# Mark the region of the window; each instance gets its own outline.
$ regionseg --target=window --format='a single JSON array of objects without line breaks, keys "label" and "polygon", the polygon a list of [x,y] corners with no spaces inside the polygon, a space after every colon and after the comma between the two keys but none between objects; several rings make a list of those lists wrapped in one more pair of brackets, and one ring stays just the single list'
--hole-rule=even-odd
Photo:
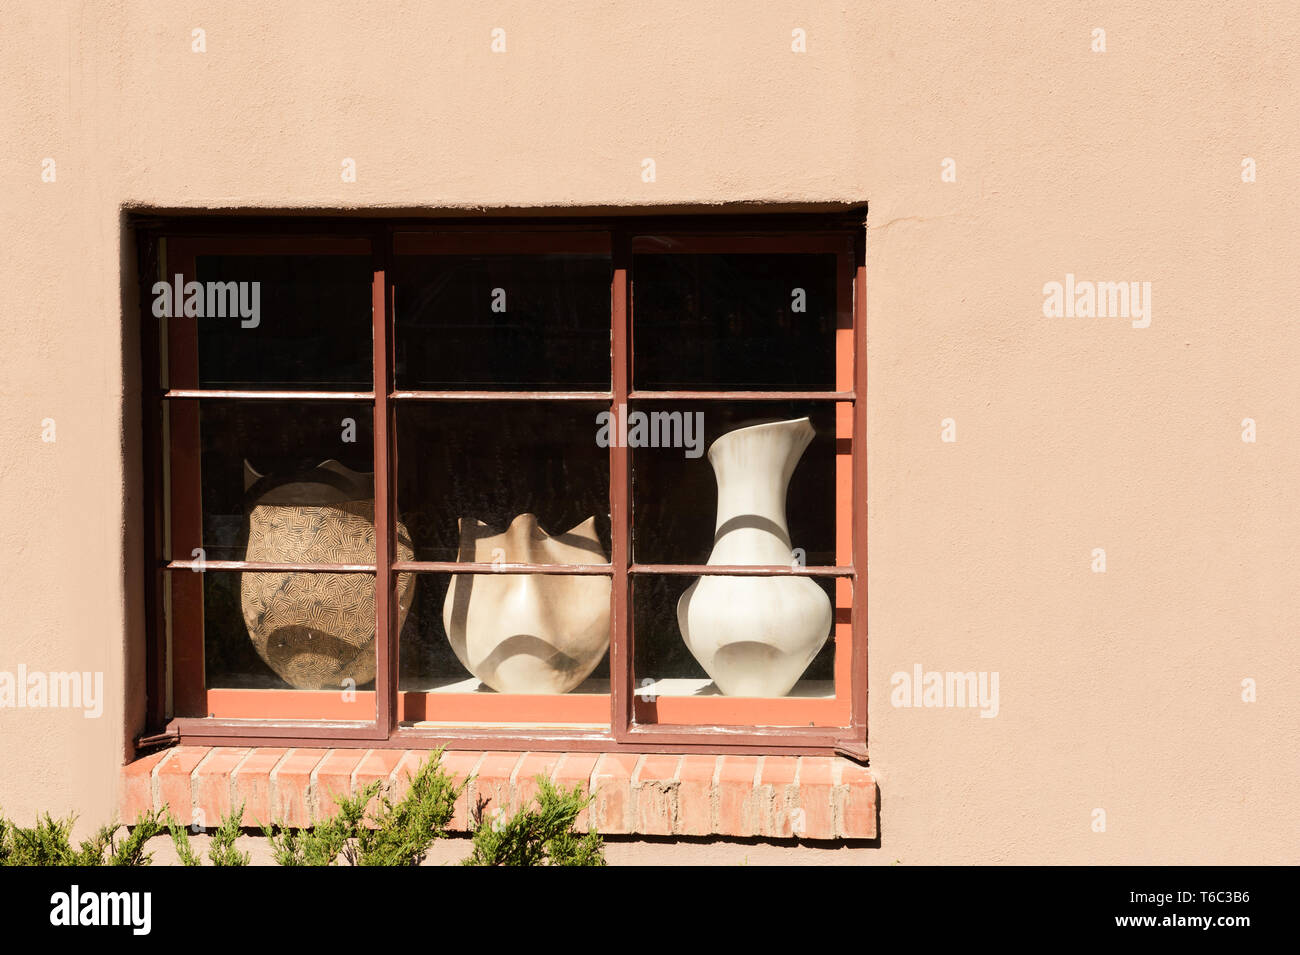
[{"label": "window", "polygon": [[191,740],[290,744],[355,739],[379,746],[428,745],[804,753],[865,750],[866,656],[865,279],[861,219],[817,217],[661,219],[410,221],[199,219],[141,221],[141,279],[146,401],[148,532],[156,574],[150,574],[149,711],[152,726]]}]

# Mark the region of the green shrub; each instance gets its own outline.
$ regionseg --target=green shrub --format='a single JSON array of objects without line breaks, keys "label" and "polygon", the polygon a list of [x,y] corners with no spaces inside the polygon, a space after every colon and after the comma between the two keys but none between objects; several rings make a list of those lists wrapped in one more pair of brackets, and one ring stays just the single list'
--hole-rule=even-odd
[{"label": "green shrub", "polygon": [[165,827],[156,812],[151,811],[139,817],[125,838],[118,842],[117,833],[123,826],[116,822],[100,828],[91,838],[83,840],[75,850],[71,844],[71,832],[76,816],[56,820],[47,813],[32,828],[21,828],[0,816],[0,865],[17,866],[145,866],[152,862],[151,854],[144,852],[144,844]]},{"label": "green shrub", "polygon": [[475,866],[530,866],[551,865],[574,866],[606,866],[603,854],[603,841],[594,828],[584,835],[573,830],[576,817],[593,801],[594,796],[583,796],[579,785],[570,791],[558,789],[545,776],[539,775],[536,809],[525,807],[507,820],[483,821],[480,811],[477,827],[474,832],[472,853],[461,864]]},{"label": "green shrub", "polygon": [[[338,812],[331,818],[299,831],[277,824],[262,826],[277,864],[287,866],[323,866],[344,863],[362,866],[411,866],[420,864],[435,840],[444,837],[465,784],[457,786],[440,766],[443,749],[437,750],[421,765],[403,799],[394,803],[376,781],[351,797],[337,797]],[[581,794],[580,786],[564,792],[539,775],[535,806],[522,809],[512,817],[485,824],[479,812],[470,855],[463,865],[605,865],[602,840],[594,830],[584,834],[574,831],[575,819],[594,799]],[[182,866],[202,866],[181,823],[168,811],[164,816],[153,810],[140,816],[124,838],[118,840],[119,823],[104,826],[74,849],[70,837],[75,817],[56,820],[47,813],[31,828],[21,828],[0,815],[0,866],[146,866],[153,860],[143,849],[148,840],[163,832],[169,833]],[[248,866],[250,854],[236,850],[244,813],[243,804],[226,815],[213,835],[207,856],[214,866]],[[367,808],[373,800],[377,803],[367,819]]]},{"label": "green shrub", "polygon": [[220,825],[213,835],[209,848],[209,858],[214,866],[248,866],[250,859],[249,854],[235,849],[233,845],[241,833],[244,806],[242,802],[238,808],[234,809],[223,818]]},{"label": "green shrub", "polygon": [[[277,824],[263,827],[277,864],[288,866],[335,865],[341,859],[351,865],[370,866],[412,866],[421,863],[435,839],[446,837],[446,827],[454,814],[455,802],[465,786],[456,786],[440,765],[443,749],[438,749],[422,764],[403,799],[395,804],[387,794],[381,794],[378,780],[351,797],[335,797],[338,809],[334,816],[305,830],[293,830]],[[366,806],[377,797],[379,804],[366,823]]]},{"label": "green shrub", "polygon": [[[234,845],[241,832],[245,804],[241,805],[224,816],[218,829],[214,832],[209,848],[208,856],[214,866],[248,866],[250,861],[249,853],[235,850]],[[201,859],[192,849],[185,827],[168,811],[165,817],[165,824],[175,846],[179,860],[183,866],[201,866]]]},{"label": "green shrub", "polygon": [[201,858],[193,852],[188,836],[184,827],[168,809],[165,819],[165,823],[176,850],[181,866],[201,866]]}]

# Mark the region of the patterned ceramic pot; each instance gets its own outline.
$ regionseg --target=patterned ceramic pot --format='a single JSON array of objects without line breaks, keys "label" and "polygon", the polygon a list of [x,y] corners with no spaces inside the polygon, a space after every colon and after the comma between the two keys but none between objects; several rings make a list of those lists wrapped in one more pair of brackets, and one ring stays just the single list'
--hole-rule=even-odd
[{"label": "patterned ceramic pot", "polygon": [[[285,681],[297,689],[324,689],[344,686],[347,679],[359,687],[375,678],[375,577],[366,573],[246,572],[241,574],[241,607],[250,638],[260,657]],[[285,563],[374,563],[375,555],[373,475],[350,470],[332,459],[306,472],[282,478],[259,475],[245,463],[246,509],[249,525],[246,560]],[[399,631],[414,598],[414,574],[398,574]],[[409,560],[414,555],[408,531],[400,521],[396,524],[398,559]]]}]

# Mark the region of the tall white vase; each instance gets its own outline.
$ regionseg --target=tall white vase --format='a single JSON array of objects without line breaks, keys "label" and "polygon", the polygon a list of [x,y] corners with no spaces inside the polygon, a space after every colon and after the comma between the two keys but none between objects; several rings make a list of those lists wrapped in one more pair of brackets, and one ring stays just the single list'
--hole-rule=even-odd
[{"label": "tall white vase", "polygon": [[[788,694],[829,637],[832,621],[831,601],[815,581],[807,577],[764,577],[704,576],[684,592],[678,602],[678,623],[686,646],[723,693],[730,696],[777,697]],[[738,429],[719,437],[707,452],[718,484],[718,506],[710,565],[790,565],[792,554],[785,507],[788,484],[794,469],[815,433],[807,417]]]}]

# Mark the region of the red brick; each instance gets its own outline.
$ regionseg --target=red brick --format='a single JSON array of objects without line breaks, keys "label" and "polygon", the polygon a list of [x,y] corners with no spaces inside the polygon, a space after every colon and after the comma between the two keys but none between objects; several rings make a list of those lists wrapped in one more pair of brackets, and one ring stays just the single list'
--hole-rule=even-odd
[{"label": "red brick", "polygon": [[[552,782],[563,791],[572,791],[575,786],[580,786],[583,793],[588,795],[591,791],[591,778],[599,759],[599,753],[569,753],[562,756],[552,777]],[[575,828],[584,832],[590,828],[590,809],[584,809],[575,820]]]},{"label": "red brick", "polygon": [[464,784],[455,806],[455,812],[448,828],[453,831],[466,831],[469,827],[468,807],[470,796],[468,781],[477,768],[484,754],[477,751],[445,752],[439,767],[458,785]]},{"label": "red brick", "polygon": [[168,751],[168,755],[158,766],[155,776],[158,793],[158,807],[169,809],[181,825],[190,826],[194,820],[194,797],[191,777],[194,770],[211,751],[210,747],[178,746]]},{"label": "red brick", "polygon": [[838,759],[837,768],[840,782],[835,791],[835,806],[838,831],[836,835],[848,838],[873,838],[877,835],[876,816],[876,787],[874,778],[869,769],[845,759]]},{"label": "red brick", "polygon": [[799,807],[803,812],[801,838],[816,839],[832,839],[835,835],[833,804],[833,771],[834,757],[800,757],[799,780]]},{"label": "red brick", "polygon": [[[461,793],[450,828],[464,832],[473,795],[488,798],[487,808],[513,812],[536,796],[536,774],[546,774],[559,788],[597,792],[593,807],[578,818],[578,828],[587,829],[590,815],[605,834],[760,836],[816,839],[875,838],[877,791],[872,771],[849,760],[829,757],[663,755],[452,751],[444,754],[441,767],[458,784],[477,776]],[[121,816],[129,824],[150,807],[169,808],[184,825],[195,823],[194,809],[202,810],[202,824],[213,828],[232,806],[244,801],[246,826],[270,821],[301,827],[334,812],[334,795],[351,794],[373,780],[383,780],[393,799],[400,799],[429,752],[424,750],[338,750],[180,746],[133,761],[122,769]]]},{"label": "red brick", "polygon": [[757,835],[759,829],[756,805],[758,801],[755,793],[754,780],[758,766],[758,758],[751,756],[729,756],[720,757],[721,766],[718,772],[717,797],[717,830],[719,834],[742,837]]},{"label": "red brick", "polygon": [[584,792],[590,792],[591,778],[601,754],[597,753],[568,753],[562,755],[553,774],[552,781],[557,787],[570,791],[579,784]]},{"label": "red brick", "polygon": [[396,749],[372,749],[363,756],[353,773],[353,791],[357,791],[374,782],[387,783],[394,770],[405,754],[405,751]]},{"label": "red brick", "polygon": [[208,828],[216,828],[233,809],[231,776],[236,767],[252,752],[249,748],[220,747],[215,749],[197,768],[194,775],[194,784],[196,815],[193,823]]},{"label": "red brick", "polygon": [[154,770],[162,760],[170,754],[170,749],[164,749],[135,760],[124,767],[121,774],[122,789],[120,803],[120,818],[128,825],[132,825],[144,814],[149,812],[154,808],[153,775]]},{"label": "red brick", "polygon": [[682,761],[679,770],[677,834],[686,835],[709,835],[715,832],[713,814],[714,778],[718,761],[717,756],[695,755],[686,755]]},{"label": "red brick", "polygon": [[472,816],[478,806],[482,807],[483,821],[487,822],[503,813],[509,815],[515,810],[512,781],[514,772],[523,755],[515,752],[487,752],[476,770],[476,777],[471,786],[469,808]]},{"label": "red brick", "polygon": [[431,755],[429,751],[419,750],[394,750],[397,758],[385,782],[385,789],[393,801],[400,801],[409,790],[410,782],[423,764]]},{"label": "red brick", "polygon": [[760,821],[765,823],[760,834],[773,837],[786,838],[793,836],[795,827],[802,827],[801,817],[797,816],[798,804],[798,790],[795,784],[798,767],[798,757],[784,756],[768,756],[763,758],[757,797],[763,803]]},{"label": "red brick", "polygon": [[330,750],[313,772],[311,791],[314,813],[313,818],[319,820],[331,818],[337,813],[337,798],[351,796],[352,774],[365,754],[365,750],[353,749]]},{"label": "red brick", "polygon": [[256,748],[238,767],[232,779],[232,798],[234,806],[244,803],[243,825],[249,827],[262,825],[271,821],[272,809],[272,795],[271,774],[276,766],[287,754],[289,750],[282,748]]},{"label": "red brick", "polygon": [[284,760],[274,769],[271,779],[272,787],[271,815],[277,824],[297,828],[306,827],[313,821],[312,794],[312,775],[314,770],[328,754],[328,750],[299,748],[291,750]]},{"label": "red brick", "polygon": [[353,773],[352,788],[353,793],[361,792],[367,785],[376,782],[380,783],[379,791],[366,807],[365,819],[370,819],[373,813],[377,811],[381,796],[390,794],[387,788],[390,776],[404,754],[403,750],[375,748],[364,754]]},{"label": "red brick", "polygon": [[677,811],[679,781],[676,773],[683,757],[676,755],[647,755],[641,761],[631,781],[636,808],[636,831],[643,834],[658,835],[670,835],[674,833]]},{"label": "red brick", "polygon": [[599,831],[608,834],[623,834],[633,831],[634,804],[632,800],[631,779],[639,757],[633,754],[617,754],[607,753],[602,755],[593,772],[592,785],[596,797],[592,809],[592,815]]},{"label": "red brick", "polygon": [[538,753],[527,753],[515,769],[514,778],[514,790],[516,803],[519,808],[528,808],[539,791],[535,776],[542,775],[549,781],[564,754],[552,752]]}]

